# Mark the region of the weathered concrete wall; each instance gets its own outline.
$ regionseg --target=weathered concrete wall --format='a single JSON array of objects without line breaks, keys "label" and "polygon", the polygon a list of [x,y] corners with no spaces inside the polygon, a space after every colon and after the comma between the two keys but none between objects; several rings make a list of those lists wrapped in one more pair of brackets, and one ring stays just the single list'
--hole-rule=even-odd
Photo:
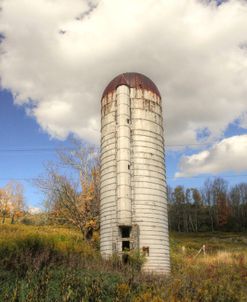
[{"label": "weathered concrete wall", "polygon": [[116,93],[110,94],[102,100],[101,125],[101,172],[100,215],[101,234],[100,245],[102,256],[107,257],[112,255],[115,243],[116,246],[116,238],[117,226],[116,213],[117,209],[116,192],[117,187],[116,184],[117,180],[116,175],[116,108]]},{"label": "weathered concrete wall", "polygon": [[131,149],[130,148],[130,104],[129,87],[122,85],[117,88],[117,125],[116,129],[117,149],[117,208],[117,221],[118,225],[127,226],[131,226],[132,217],[131,190],[131,183],[130,166],[131,162],[130,153]]},{"label": "weathered concrete wall", "polygon": [[161,101],[159,97],[154,93],[131,88],[131,124],[132,134],[131,138],[132,160],[131,168],[132,176],[132,180],[133,222],[139,226],[139,248],[147,253],[147,260],[144,265],[144,270],[161,273],[169,272],[170,268],[167,210],[166,181],[165,177],[164,154],[163,123]]}]

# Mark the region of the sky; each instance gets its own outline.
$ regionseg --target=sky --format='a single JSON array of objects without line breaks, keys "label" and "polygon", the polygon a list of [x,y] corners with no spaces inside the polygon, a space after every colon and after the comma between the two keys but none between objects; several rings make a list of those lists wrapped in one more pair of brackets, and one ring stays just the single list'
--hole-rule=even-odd
[{"label": "sky", "polygon": [[43,197],[33,185],[30,180],[43,172],[43,162],[56,159],[53,151],[14,151],[13,149],[57,148],[69,145],[69,137],[74,137],[98,145],[100,137],[100,101],[103,90],[111,79],[122,72],[135,71],[145,74],[155,82],[162,94],[164,113],[166,145],[166,158],[168,183],[172,185],[200,186],[208,176],[223,176],[232,184],[246,180],[247,170],[246,150],[247,145],[247,2],[243,0],[215,1],[197,0],[73,0],[68,1],[64,0],[0,0],[0,88],[0,187],[10,179],[22,179],[26,190],[27,203],[31,206],[39,206]]}]

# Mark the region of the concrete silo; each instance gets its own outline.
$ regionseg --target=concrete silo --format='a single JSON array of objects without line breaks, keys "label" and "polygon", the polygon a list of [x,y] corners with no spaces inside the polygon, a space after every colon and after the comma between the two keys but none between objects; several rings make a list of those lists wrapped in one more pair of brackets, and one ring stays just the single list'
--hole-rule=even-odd
[{"label": "concrete silo", "polygon": [[101,219],[101,236],[100,249],[103,257],[108,257],[115,253],[121,253],[125,250],[138,249],[146,255],[146,261],[142,270],[157,273],[169,273],[170,267],[166,187],[166,178],[164,160],[164,148],[163,127],[162,106],[160,93],[154,83],[144,75],[137,73],[123,73],[112,80],[104,91],[101,102],[101,206],[100,211]]}]

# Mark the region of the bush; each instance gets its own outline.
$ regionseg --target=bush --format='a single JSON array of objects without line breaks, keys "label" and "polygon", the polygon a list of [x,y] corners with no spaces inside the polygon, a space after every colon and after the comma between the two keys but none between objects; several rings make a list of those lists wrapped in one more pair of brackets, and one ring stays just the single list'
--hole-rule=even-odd
[{"label": "bush", "polygon": [[24,217],[20,219],[19,222],[25,225],[34,225],[35,224],[33,220],[32,219],[27,217]]}]

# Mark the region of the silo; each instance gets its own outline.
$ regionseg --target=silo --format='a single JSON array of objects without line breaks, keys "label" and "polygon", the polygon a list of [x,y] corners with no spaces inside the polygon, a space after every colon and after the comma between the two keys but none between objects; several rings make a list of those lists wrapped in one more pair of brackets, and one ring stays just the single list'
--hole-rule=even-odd
[{"label": "silo", "polygon": [[124,250],[138,249],[146,255],[146,261],[143,267],[144,271],[156,273],[168,273],[170,269],[166,184],[164,157],[163,121],[161,97],[156,85],[147,77],[138,73],[124,73],[114,78],[108,85],[104,91],[101,102],[101,200],[100,204],[101,226],[101,252],[103,257],[108,257],[115,253],[121,254]]}]

